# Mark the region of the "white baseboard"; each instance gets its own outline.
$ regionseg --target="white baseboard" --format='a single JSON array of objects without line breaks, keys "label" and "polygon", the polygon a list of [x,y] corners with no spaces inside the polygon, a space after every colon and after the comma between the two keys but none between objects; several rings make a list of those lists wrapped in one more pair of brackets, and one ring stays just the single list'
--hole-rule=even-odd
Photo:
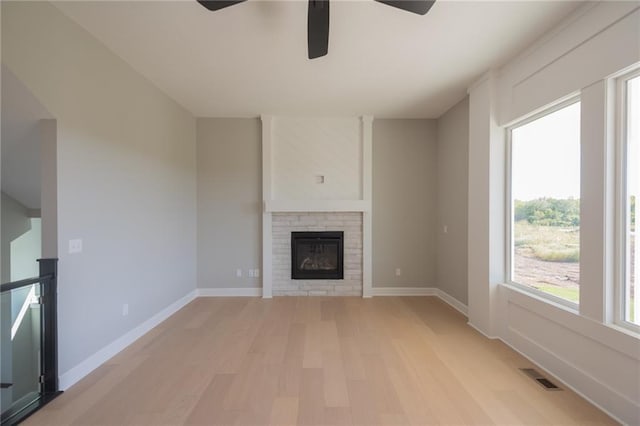
[{"label": "white baseboard", "polygon": [[[77,365],[59,376],[59,385],[61,390],[66,390],[121,351],[182,308],[197,297],[262,297],[262,288],[198,288],[165,308],[160,312],[87,358]],[[466,315],[467,307],[456,299],[436,288],[430,287],[373,287],[372,296],[436,296],[462,313]]]},{"label": "white baseboard", "polygon": [[262,297],[262,288],[198,288],[196,291],[197,297]]},{"label": "white baseboard", "polygon": [[[637,419],[633,416],[640,408],[635,402],[545,348],[513,329],[507,338],[486,335],[469,321],[469,325],[487,337],[493,339],[499,339],[533,363],[554,376],[566,387],[572,390],[603,411],[620,423],[632,424]],[[197,297],[261,297],[262,288],[201,288],[192,291],[135,328],[98,351],[59,377],[60,390],[66,390],[70,387],[182,308]],[[373,287],[371,296],[435,296],[466,316],[469,308],[461,302],[438,288],[430,287]],[[594,400],[606,401],[609,410]],[[577,389],[589,389],[589,396]],[[611,412],[621,413],[622,419]],[[578,386],[568,385],[572,382]]]},{"label": "white baseboard", "polygon": [[486,334],[482,329],[475,325],[474,325],[470,320],[467,324],[481,334],[487,338],[493,340],[498,339],[502,340],[497,336],[494,336]]},{"label": "white baseboard", "polygon": [[468,318],[468,307],[457,299],[445,292],[439,289],[436,289],[437,295],[440,299],[448,304],[461,313]]},{"label": "white baseboard", "polygon": [[468,317],[468,309],[466,305],[442,290],[434,287],[372,287],[372,296],[435,296],[437,297],[464,315]]},{"label": "white baseboard", "polygon": [[373,287],[371,290],[371,295],[374,296],[437,296],[437,289],[430,287]]},{"label": "white baseboard", "polygon": [[66,390],[108,360],[131,344],[196,298],[196,291],[194,290],[175,302],[165,308],[141,324],[93,354],[77,365],[59,376],[59,386],[61,390]]},{"label": "white baseboard", "polygon": [[[597,379],[587,372],[577,367],[572,363],[564,359],[516,330],[510,329],[509,336],[499,338],[503,343],[538,367],[554,376],[565,387],[570,389],[617,421],[621,424],[637,424],[640,411],[640,406],[626,396]],[[596,401],[605,401],[612,409],[608,409]],[[588,390],[589,396],[578,388]],[[579,383],[577,387],[568,383]],[[612,412],[621,413],[622,418]]]}]

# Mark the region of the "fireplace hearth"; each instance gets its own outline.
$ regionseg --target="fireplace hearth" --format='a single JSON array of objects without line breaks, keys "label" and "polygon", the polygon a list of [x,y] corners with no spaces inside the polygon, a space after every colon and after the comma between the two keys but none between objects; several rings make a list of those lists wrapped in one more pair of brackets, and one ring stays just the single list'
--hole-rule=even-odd
[{"label": "fireplace hearth", "polygon": [[298,279],[309,280],[318,279],[343,279],[344,272],[343,267],[343,249],[344,233],[341,231],[326,231],[322,232],[291,232],[291,279]]}]

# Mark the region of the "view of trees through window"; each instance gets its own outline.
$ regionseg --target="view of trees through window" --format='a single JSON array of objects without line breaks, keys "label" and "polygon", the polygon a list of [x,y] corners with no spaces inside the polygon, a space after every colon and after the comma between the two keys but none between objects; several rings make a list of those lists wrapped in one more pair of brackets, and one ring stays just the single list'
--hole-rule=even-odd
[{"label": "view of trees through window", "polygon": [[580,102],[575,102],[511,130],[511,196],[512,202],[511,281],[518,283],[575,303],[579,303],[580,218]]}]

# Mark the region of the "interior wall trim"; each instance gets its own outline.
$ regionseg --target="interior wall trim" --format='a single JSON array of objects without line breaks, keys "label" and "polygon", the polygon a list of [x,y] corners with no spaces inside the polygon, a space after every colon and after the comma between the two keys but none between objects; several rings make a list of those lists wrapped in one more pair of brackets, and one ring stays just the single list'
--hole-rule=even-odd
[{"label": "interior wall trim", "polygon": [[138,339],[192,301],[197,297],[197,290],[193,290],[136,327],[88,357],[74,367],[59,376],[59,386],[62,391],[66,390],[104,363],[133,343]]},{"label": "interior wall trim", "polygon": [[263,293],[262,288],[198,288],[196,291],[197,297],[262,297]]}]

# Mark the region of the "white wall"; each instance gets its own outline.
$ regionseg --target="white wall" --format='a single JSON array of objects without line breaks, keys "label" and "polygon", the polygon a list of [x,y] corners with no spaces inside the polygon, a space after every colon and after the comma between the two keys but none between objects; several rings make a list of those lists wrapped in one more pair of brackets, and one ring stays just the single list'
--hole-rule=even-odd
[{"label": "white wall", "polygon": [[41,249],[40,244],[41,239],[39,221],[34,223],[30,217],[29,210],[13,198],[2,192],[1,209],[1,246],[2,266],[1,281],[4,283],[37,276],[39,272],[37,260],[40,256]]},{"label": "white wall", "polygon": [[[637,2],[604,2],[584,5],[562,25],[513,61],[485,77],[470,89],[469,222],[469,321],[486,334],[500,338],[621,421],[630,424],[640,424],[640,339],[611,324],[612,271],[607,252],[610,248],[611,210],[607,208],[610,188],[612,147],[614,143],[608,77],[640,61],[640,12]],[[575,93],[581,94],[582,150],[581,213],[581,289],[580,306],[577,311],[553,304],[511,287],[498,284],[505,271],[504,252],[505,206],[504,125]],[[474,212],[483,212],[480,221]]]},{"label": "white wall", "polygon": [[[260,278],[249,277],[248,269],[261,268],[261,218],[262,214],[261,191],[261,124],[259,119],[228,119],[202,118],[197,120],[198,217],[198,288],[209,288],[260,287]],[[242,277],[236,277],[236,269],[242,269]]]},{"label": "white wall", "polygon": [[437,246],[436,282],[439,289],[466,305],[468,301],[467,253],[468,211],[468,164],[469,142],[469,99],[466,97],[440,117],[437,122],[437,224],[436,228]]},{"label": "white wall", "polygon": [[11,282],[29,278],[39,276],[39,263],[36,261],[41,258],[41,243],[42,241],[41,218],[29,218],[30,228],[27,232],[12,241],[10,249],[11,253]]},{"label": "white wall", "polygon": [[[2,61],[29,89],[57,120],[57,192],[59,276],[59,369],[64,383],[65,374],[95,353],[196,288],[196,216],[195,121],[193,117],[50,4],[42,2],[2,2]],[[76,238],[83,239],[83,253],[68,255],[68,241]],[[124,303],[129,304],[129,316],[121,315]]]},{"label": "white wall", "polygon": [[498,106],[498,122],[503,125],[556,101],[561,96],[568,96],[581,90],[599,80],[623,69],[636,62],[640,49],[639,18],[637,12],[630,13],[639,6],[636,2],[613,2],[603,4],[591,3],[582,7],[569,19],[500,70],[496,98]]},{"label": "white wall", "polygon": [[[361,119],[357,117],[351,118],[316,118],[274,117],[272,125],[272,200],[361,200],[363,192],[362,187],[362,146]],[[316,183],[317,176],[324,176],[324,183]]]},{"label": "white wall", "polygon": [[[436,282],[436,179],[437,175],[436,158],[437,147],[436,140],[436,120],[391,120],[375,120],[373,124],[373,200],[372,214],[373,234],[373,287],[434,287]],[[395,272],[398,267],[402,274],[398,277]]]}]

